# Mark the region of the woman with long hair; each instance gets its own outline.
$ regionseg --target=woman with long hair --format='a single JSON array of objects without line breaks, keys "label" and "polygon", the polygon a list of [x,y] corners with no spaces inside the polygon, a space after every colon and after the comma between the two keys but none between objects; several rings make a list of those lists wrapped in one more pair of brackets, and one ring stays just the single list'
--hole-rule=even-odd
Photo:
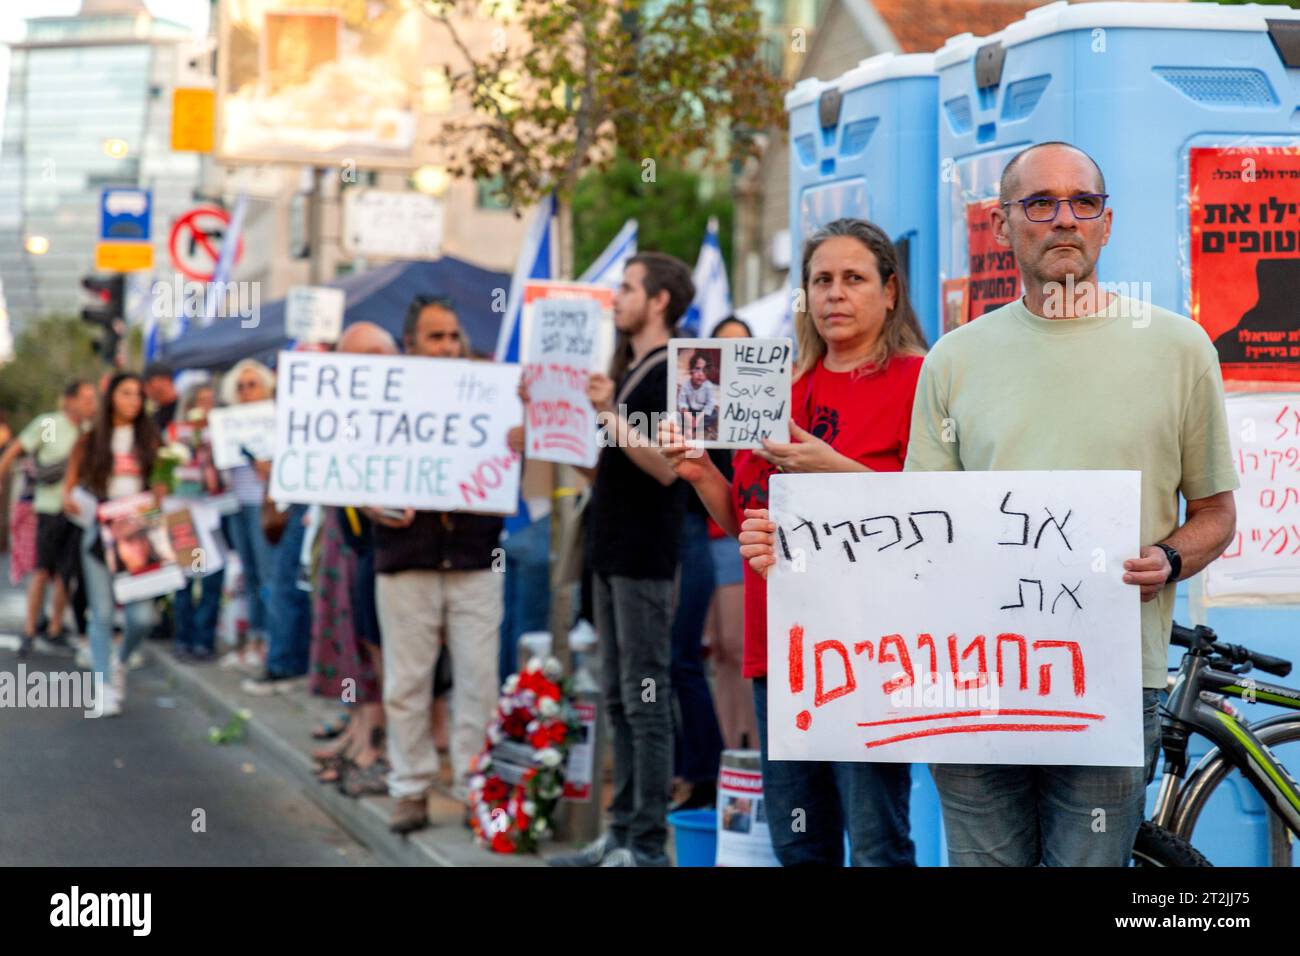
[{"label": "woman with long hair", "polygon": [[[160,443],[157,427],[144,411],[143,385],[139,375],[122,371],[110,379],[92,429],[79,440],[68,461],[64,498],[64,511],[75,516],[81,513],[71,491],[78,486],[90,492],[100,503],[146,492]],[[106,716],[118,715],[125,699],[128,657],[155,626],[154,604],[151,598],[125,604],[126,629],[115,667],[112,661],[112,633],[115,604],[110,571],[104,560],[103,544],[98,525],[92,522],[82,533],[81,554],[83,579],[90,610],[89,635],[94,672],[104,681],[102,713]],[[153,488],[159,504],[166,488]]]},{"label": "woman with long hair", "polygon": [[[800,266],[805,307],[796,313],[797,350],[788,444],[764,440],[762,449],[738,452],[730,485],[707,456],[690,452],[672,421],[660,426],[661,449],[679,476],[691,483],[720,527],[740,540],[742,557],[749,558],[750,521],[766,521],[768,481],[772,473],[901,471],[906,456],[913,401],[925,346],[892,242],[880,228],[865,220],[843,218],[821,227],[806,241]],[[805,829],[773,825],[770,830],[774,850],[782,865],[842,865],[846,829],[852,865],[915,865],[915,853],[909,830],[910,765],[889,763],[774,761],[768,759],[765,579],[749,564],[744,569],[745,607],[744,677],[752,677],[768,820],[790,820],[798,809],[804,810]]]}]

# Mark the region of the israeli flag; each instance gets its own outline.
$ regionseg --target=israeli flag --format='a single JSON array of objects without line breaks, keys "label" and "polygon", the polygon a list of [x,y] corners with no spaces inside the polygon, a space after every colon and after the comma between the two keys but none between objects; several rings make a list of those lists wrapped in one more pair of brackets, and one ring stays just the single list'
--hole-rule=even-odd
[{"label": "israeli flag", "polygon": [[617,288],[620,283],[627,260],[637,253],[638,222],[634,219],[629,219],[606,248],[579,278],[580,282],[605,285]]},{"label": "israeli flag", "polygon": [[695,288],[695,298],[680,324],[680,334],[686,336],[708,336],[720,321],[732,313],[728,276],[721,252],[719,237],[719,227],[716,217],[710,217],[693,276]]},{"label": "israeli flag", "polygon": [[499,362],[519,362],[521,351],[520,337],[523,291],[527,281],[535,279],[550,279],[558,272],[555,257],[558,249],[554,234],[556,226],[556,202],[554,194],[549,194],[536,208],[513,272],[506,307],[505,318],[500,329],[494,359]]}]

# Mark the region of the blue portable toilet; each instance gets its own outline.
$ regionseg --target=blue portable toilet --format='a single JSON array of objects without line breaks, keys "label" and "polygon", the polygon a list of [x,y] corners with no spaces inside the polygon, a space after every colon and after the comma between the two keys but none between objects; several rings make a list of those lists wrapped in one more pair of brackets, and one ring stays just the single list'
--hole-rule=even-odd
[{"label": "blue portable toilet", "polygon": [[923,330],[931,343],[938,336],[937,224],[937,84],[932,54],[884,54],[867,59],[835,80],[823,81],[812,77],[799,82],[786,96],[791,149],[790,180],[791,289],[799,287],[802,243],[820,225],[845,215],[876,222],[894,241],[906,268],[909,292]]},{"label": "blue portable toilet", "polygon": [[[1190,192],[1197,190],[1193,150],[1300,146],[1300,11],[1274,6],[1221,6],[1203,3],[1091,3],[1075,5],[1058,2],[1034,10],[999,32],[980,39],[965,33],[949,40],[934,56],[939,79],[940,217],[939,281],[944,303],[943,325],[959,324],[1019,295],[1018,280],[988,243],[986,203],[996,199],[1000,174],[1011,157],[1032,143],[1063,139],[1089,152],[1102,168],[1115,217],[1109,242],[1100,255],[1097,277],[1111,289],[1186,315],[1192,314],[1193,268]],[[1217,865],[1264,864],[1264,807],[1247,784],[1231,779],[1198,825],[1193,842]],[[1209,608],[1207,623],[1226,639],[1286,658],[1300,658],[1300,615],[1295,608]],[[1186,584],[1180,585],[1175,620],[1191,623]],[[1252,720],[1270,716],[1274,709],[1254,704],[1246,715]],[[1193,760],[1207,749],[1206,740],[1193,738]],[[1300,759],[1298,746],[1278,754],[1283,761]],[[1170,664],[1175,667],[1182,653],[1174,647]]]}]

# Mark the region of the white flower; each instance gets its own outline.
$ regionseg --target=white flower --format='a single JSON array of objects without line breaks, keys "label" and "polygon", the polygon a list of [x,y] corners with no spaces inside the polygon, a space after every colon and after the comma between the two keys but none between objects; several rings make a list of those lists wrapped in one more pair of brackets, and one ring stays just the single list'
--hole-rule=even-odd
[{"label": "white flower", "polygon": [[536,805],[534,801],[529,800],[525,800],[522,805],[522,809],[525,815],[531,818],[536,815]]},{"label": "white flower", "polygon": [[246,708],[242,708],[238,712],[239,717],[246,721],[250,720],[254,717],[252,711]]},{"label": "white flower", "polygon": [[559,711],[559,705],[553,698],[547,697],[542,697],[539,702],[538,709],[543,717],[554,717]]},{"label": "white flower", "polygon": [[481,771],[485,771],[491,766],[492,762],[490,755],[485,753],[479,758],[477,770]]},{"label": "white flower", "polygon": [[494,724],[488,728],[488,737],[492,744],[499,743],[502,738],[502,733]]},{"label": "white flower", "polygon": [[471,778],[469,782],[470,788],[475,791],[481,791],[481,790],[485,784],[485,776],[480,774]]},{"label": "white flower", "polygon": [[559,765],[561,757],[559,751],[552,747],[547,747],[537,752],[536,758],[544,767],[553,768]]},{"label": "white flower", "polygon": [[529,673],[535,673],[542,669],[542,660],[538,657],[535,656],[531,658],[526,666],[526,671]]},{"label": "white flower", "polygon": [[504,683],[502,689],[505,694],[509,695],[514,693],[518,685],[519,677],[517,674],[511,674]]},{"label": "white flower", "polygon": [[541,836],[545,835],[549,830],[547,823],[544,819],[539,819],[534,822],[532,828],[534,835]]},{"label": "white flower", "polygon": [[554,682],[563,672],[563,668],[561,663],[555,656],[549,656],[546,660],[543,666],[543,671],[546,677]]},{"label": "white flower", "polygon": [[167,445],[164,450],[168,456],[176,459],[180,464],[184,465],[189,463],[191,459],[191,452],[188,446],[178,442],[172,442]]},{"label": "white flower", "polygon": [[530,735],[536,732],[540,727],[540,722],[534,718],[525,728],[526,733]]}]

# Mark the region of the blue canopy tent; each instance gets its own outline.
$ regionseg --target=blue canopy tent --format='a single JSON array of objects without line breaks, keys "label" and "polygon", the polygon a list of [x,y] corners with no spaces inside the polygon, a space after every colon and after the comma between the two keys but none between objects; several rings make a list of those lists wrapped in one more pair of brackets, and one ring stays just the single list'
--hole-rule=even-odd
[{"label": "blue canopy tent", "polygon": [[[422,294],[448,297],[455,303],[456,311],[475,354],[493,355],[503,312],[492,310],[494,296],[503,309],[511,276],[481,268],[448,256],[434,261],[399,261],[327,284],[346,291],[344,327],[360,321],[370,321],[388,330],[400,344],[405,313],[413,297]],[[277,352],[286,345],[284,299],[261,306],[256,326],[245,328],[238,316],[220,319],[205,328],[195,327],[177,339],[163,344],[159,358],[177,369],[223,369],[248,356],[273,364]]]}]

